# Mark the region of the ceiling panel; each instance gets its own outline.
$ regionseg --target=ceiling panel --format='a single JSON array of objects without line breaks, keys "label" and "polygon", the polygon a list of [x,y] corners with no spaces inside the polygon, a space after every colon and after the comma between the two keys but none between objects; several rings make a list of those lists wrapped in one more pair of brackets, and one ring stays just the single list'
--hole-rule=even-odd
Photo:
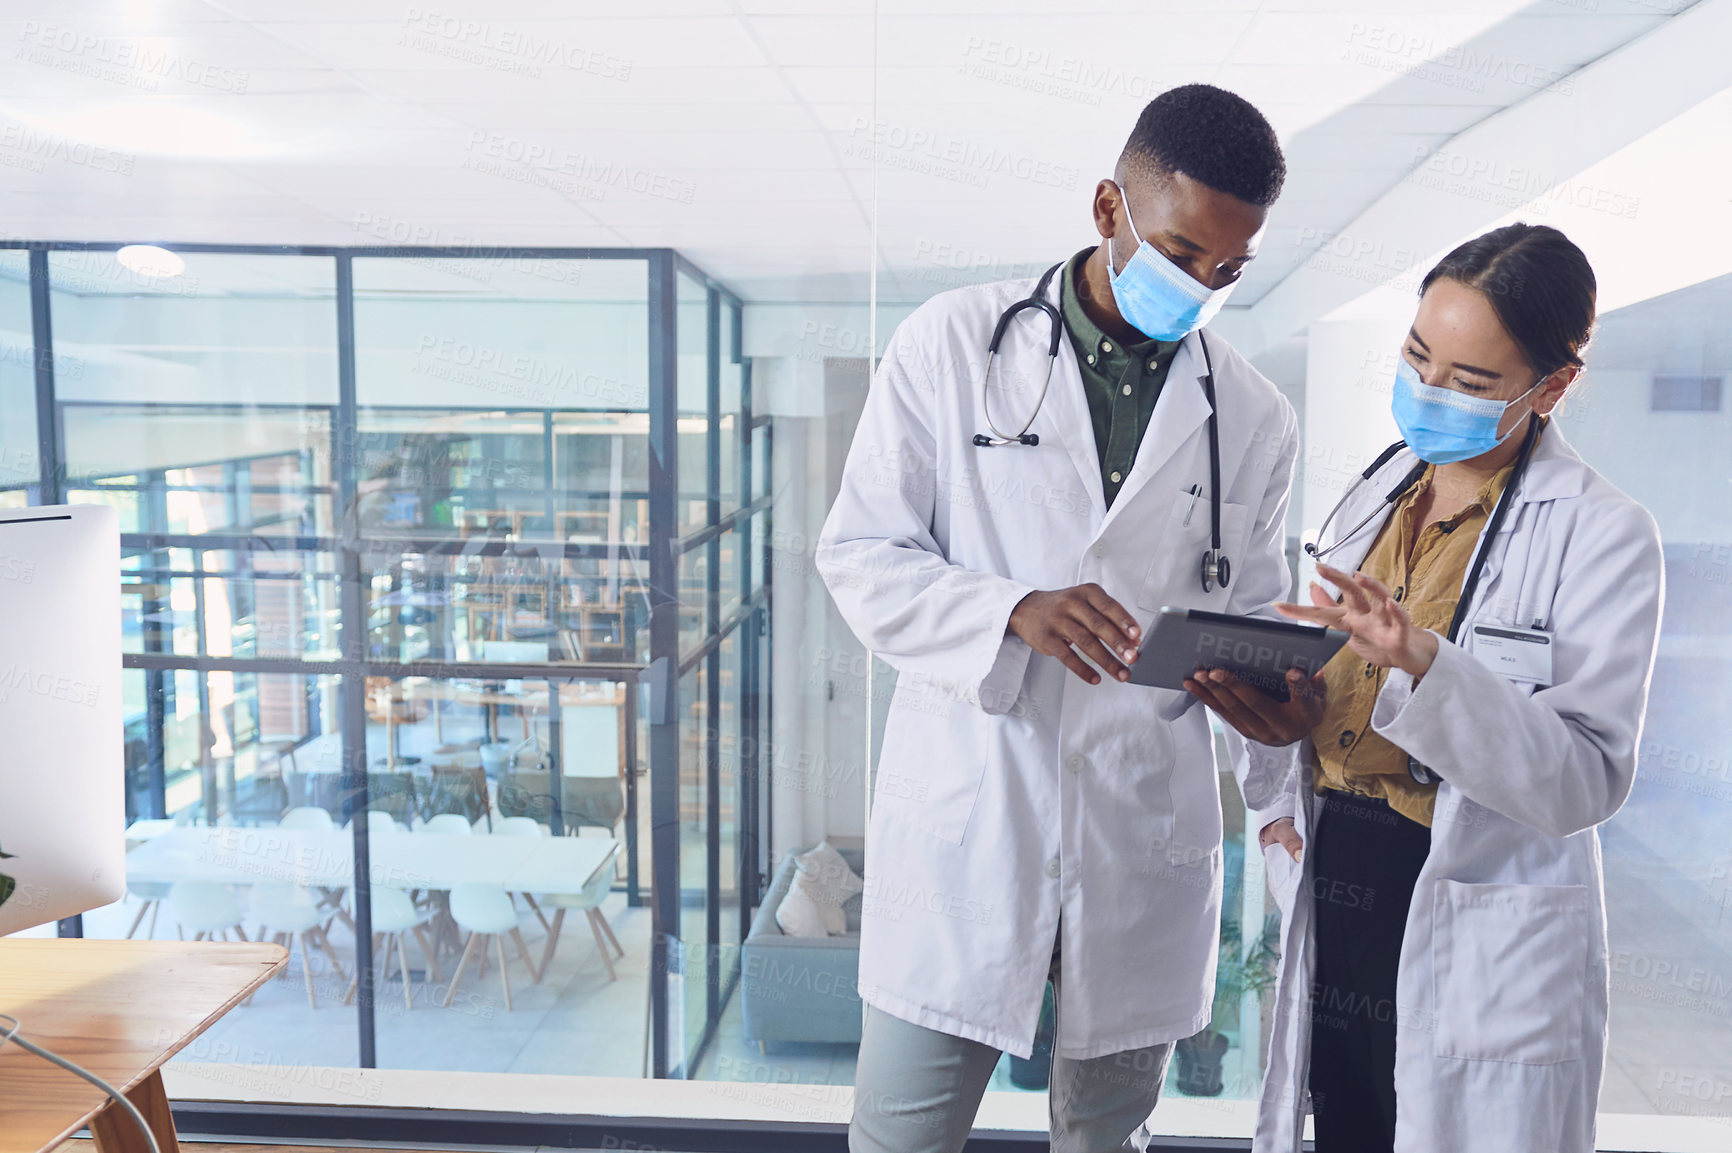
[{"label": "ceiling panel", "polygon": [[28,48],[0,74],[0,202],[15,233],[62,238],[352,243],[368,232],[495,243],[674,245],[760,300],[864,289],[875,163],[883,292],[910,298],[1060,257],[1089,240],[1088,189],[1110,170],[1135,117],[1149,97],[1180,82],[1219,82],[1254,100],[1281,132],[1291,178],[1235,305],[1250,304],[1313,254],[1317,245],[1406,176],[1426,150],[1520,100],[1567,100],[1569,72],[1664,23],[1670,7],[1650,0],[1598,0],[1592,5],[1475,0],[881,0],[876,30],[870,0],[445,0],[435,10],[384,0],[97,3],[90,0],[12,0],[0,36]]}]

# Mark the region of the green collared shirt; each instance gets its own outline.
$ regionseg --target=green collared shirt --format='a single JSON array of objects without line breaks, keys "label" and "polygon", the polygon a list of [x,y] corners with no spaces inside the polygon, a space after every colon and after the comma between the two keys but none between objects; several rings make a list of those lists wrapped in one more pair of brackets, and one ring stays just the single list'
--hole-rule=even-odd
[{"label": "green collared shirt", "polygon": [[1060,310],[1081,371],[1101,467],[1104,499],[1109,509],[1131,468],[1180,342],[1164,342],[1149,338],[1128,346],[1106,335],[1086,314],[1079,299],[1083,265],[1094,249],[1090,247],[1073,256],[1062,271]]}]

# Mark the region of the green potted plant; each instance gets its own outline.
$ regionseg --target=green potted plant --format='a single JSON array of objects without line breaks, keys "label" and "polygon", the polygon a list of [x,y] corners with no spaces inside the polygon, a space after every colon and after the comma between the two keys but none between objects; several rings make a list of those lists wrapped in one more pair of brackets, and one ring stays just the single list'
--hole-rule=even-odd
[{"label": "green potted plant", "polygon": [[1223,918],[1211,1021],[1201,1032],[1177,1042],[1174,1049],[1178,1065],[1175,1082],[1180,1091],[1193,1096],[1219,1096],[1224,1088],[1222,1068],[1229,1045],[1228,1038],[1216,1027],[1230,1015],[1236,1017],[1245,994],[1255,994],[1259,1001],[1275,986],[1279,956],[1279,913],[1267,915],[1261,934],[1248,950],[1243,947],[1241,924],[1236,917]]}]

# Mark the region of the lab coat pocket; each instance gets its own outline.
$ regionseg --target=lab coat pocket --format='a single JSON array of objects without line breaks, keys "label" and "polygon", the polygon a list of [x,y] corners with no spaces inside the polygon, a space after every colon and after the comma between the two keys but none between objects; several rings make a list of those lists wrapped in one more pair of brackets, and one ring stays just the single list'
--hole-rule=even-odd
[{"label": "lab coat pocket", "polygon": [[[1154,555],[1136,596],[1138,607],[1157,612],[1165,606],[1221,610],[1228,601],[1228,591],[1217,584],[1210,593],[1203,592],[1200,567],[1211,540],[1210,504],[1205,496],[1193,502],[1189,494],[1182,494],[1172,509],[1153,548]],[[1243,554],[1251,513],[1249,506],[1224,502],[1221,508],[1221,546],[1231,565],[1237,565]]]},{"label": "lab coat pocket", "polygon": [[874,780],[873,804],[896,814],[898,818],[951,844],[962,844],[989,763],[998,763],[998,736],[992,719],[970,704],[946,700],[943,711],[925,712],[919,699],[895,697]]},{"label": "lab coat pocket", "polygon": [[1581,1058],[1583,1034],[1577,1019],[1586,994],[1591,913],[1586,885],[1473,884],[1440,880],[1433,902],[1435,1055],[1443,1057],[1549,1065]]}]

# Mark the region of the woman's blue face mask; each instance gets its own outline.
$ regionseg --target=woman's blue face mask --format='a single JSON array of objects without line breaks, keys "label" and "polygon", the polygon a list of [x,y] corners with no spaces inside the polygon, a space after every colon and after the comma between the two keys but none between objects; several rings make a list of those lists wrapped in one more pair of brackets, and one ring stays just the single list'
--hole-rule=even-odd
[{"label": "woman's blue face mask", "polygon": [[1114,272],[1112,238],[1108,237],[1109,283],[1121,317],[1145,335],[1160,341],[1175,341],[1205,326],[1219,311],[1237,282],[1213,291],[1193,278],[1140,236],[1121,191],[1125,214],[1138,245],[1122,271]]},{"label": "woman's blue face mask", "polygon": [[1504,414],[1511,406],[1524,402],[1547,378],[1543,378],[1520,396],[1509,401],[1474,396],[1447,388],[1425,384],[1405,357],[1398,358],[1392,401],[1392,415],[1406,443],[1421,459],[1436,466],[1467,460],[1493,450],[1523,424],[1519,421],[1501,436],[1497,430]]}]

